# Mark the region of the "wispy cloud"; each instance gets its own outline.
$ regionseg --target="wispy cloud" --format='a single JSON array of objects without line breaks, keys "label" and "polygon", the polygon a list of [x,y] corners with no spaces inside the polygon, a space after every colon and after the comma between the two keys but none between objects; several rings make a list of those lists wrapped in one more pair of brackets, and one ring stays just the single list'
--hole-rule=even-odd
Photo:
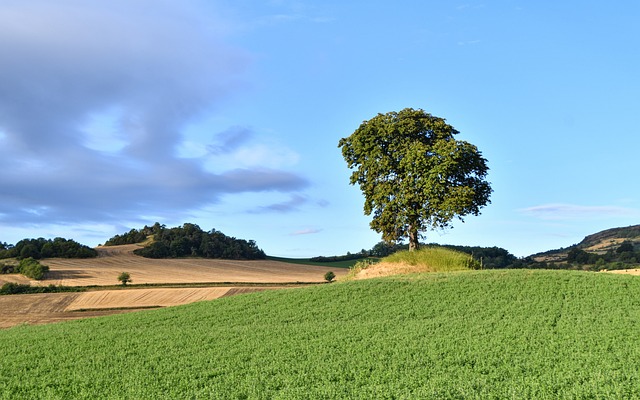
[{"label": "wispy cloud", "polygon": [[587,219],[592,219],[618,217],[640,217],[640,210],[632,208],[608,205],[602,206],[591,206],[557,203],[546,204],[520,209],[520,212],[545,220],[564,220]]},{"label": "wispy cloud", "polygon": [[297,211],[301,208],[300,207],[308,202],[308,198],[304,196],[296,194],[297,195],[292,195],[290,199],[286,201],[278,203],[274,203],[266,206],[262,206],[248,212],[255,214],[272,213],[272,212],[279,213],[287,213]]},{"label": "wispy cloud", "polygon": [[309,229],[304,229],[293,232],[289,235],[294,236],[303,235],[316,234],[322,231],[322,229],[321,229],[307,228]]}]

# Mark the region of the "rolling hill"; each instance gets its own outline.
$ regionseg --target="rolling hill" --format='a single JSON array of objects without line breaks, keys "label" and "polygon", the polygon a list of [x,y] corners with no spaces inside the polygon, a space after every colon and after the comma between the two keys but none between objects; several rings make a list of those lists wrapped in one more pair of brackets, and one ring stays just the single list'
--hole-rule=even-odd
[{"label": "rolling hill", "polygon": [[632,225],[632,226],[613,228],[601,231],[587,236],[580,242],[569,247],[546,251],[529,256],[531,258],[537,261],[545,261],[549,262],[564,261],[571,250],[581,250],[589,253],[600,254],[604,254],[610,251],[616,251],[624,241],[629,241],[636,247],[640,247],[640,225]]}]

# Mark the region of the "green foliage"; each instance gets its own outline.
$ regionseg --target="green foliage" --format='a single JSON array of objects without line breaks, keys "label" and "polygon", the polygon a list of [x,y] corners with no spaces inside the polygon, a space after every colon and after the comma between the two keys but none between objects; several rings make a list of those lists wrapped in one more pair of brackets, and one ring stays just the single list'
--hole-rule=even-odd
[{"label": "green foliage", "polygon": [[499,269],[512,267],[518,260],[516,256],[515,256],[505,249],[497,247],[463,246],[447,245],[435,245],[469,254],[470,254],[477,263],[484,269]]},{"label": "green foliage", "polygon": [[430,271],[437,272],[459,271],[460,270],[479,269],[480,265],[471,255],[461,252],[437,246],[431,246],[422,248],[416,251],[400,251],[393,254],[382,259],[383,262],[402,263],[411,265],[428,267]]},{"label": "green foliage", "polygon": [[142,229],[138,230],[136,229],[132,229],[127,233],[120,235],[116,235],[105,242],[105,246],[123,245],[130,244],[134,244],[144,242],[149,236],[158,234],[162,232],[167,227],[164,225],[157,222],[151,227],[145,225]]},{"label": "green foliage", "polygon": [[30,258],[24,258],[20,260],[17,271],[21,274],[32,279],[39,280],[43,279],[45,275],[49,270],[49,266],[43,265],[37,260],[33,258],[29,257]]},{"label": "green foliage", "polygon": [[22,294],[45,293],[77,292],[87,291],[83,288],[64,286],[57,286],[53,285],[45,286],[31,286],[28,284],[21,284],[9,282],[4,284],[0,287],[0,295]]},{"label": "green foliage", "polygon": [[[263,259],[267,256],[256,244],[253,240],[243,240],[229,237],[214,229],[208,232],[203,231],[198,225],[186,223],[182,226],[173,228],[167,228],[157,223],[153,228],[154,241],[143,248],[134,250],[134,253],[143,257],[154,258],[198,257],[211,258],[236,259]],[[145,227],[143,231],[151,228]]]},{"label": "green foliage", "polygon": [[324,263],[328,263],[341,261],[345,261],[356,260],[361,259],[367,257],[367,252],[357,253],[356,254],[348,253],[346,255],[336,256],[319,256],[310,258],[309,260],[315,262]]},{"label": "green foliage", "polygon": [[325,272],[324,279],[328,282],[332,282],[335,278],[336,277],[334,272],[330,271],[329,270],[326,274]]},{"label": "green foliage", "polygon": [[489,203],[491,191],[490,184],[485,180],[488,170],[486,161],[476,147],[468,142],[455,140],[453,136],[459,133],[443,119],[431,115],[422,110],[406,109],[399,112],[380,114],[368,121],[364,121],[352,135],[339,141],[343,156],[349,168],[353,170],[349,183],[359,185],[365,197],[364,211],[366,215],[374,214],[370,227],[381,234],[386,242],[394,242],[408,237],[410,250],[418,247],[419,233],[430,229],[447,228],[455,217],[462,219],[467,215],[479,215],[481,207]]},{"label": "green foliage", "polygon": [[0,259],[5,258],[32,258],[36,259],[57,257],[62,258],[91,258],[97,256],[97,251],[85,245],[75,242],[74,240],[57,237],[54,240],[41,238],[35,239],[24,239],[20,241],[14,246],[9,245],[5,243],[0,247]]},{"label": "green foliage", "polygon": [[41,326],[22,326],[0,331],[3,353],[0,365],[0,399],[72,398],[77,399],[116,398],[309,399],[537,399],[640,398],[640,343],[631,337],[640,319],[640,280],[635,277],[562,271],[491,270],[452,274],[440,273],[349,282],[301,289],[263,292],[172,308]]},{"label": "green foliage", "polygon": [[126,284],[132,282],[130,275],[128,272],[123,272],[118,276],[117,280],[121,282],[123,286],[126,286]]},{"label": "green foliage", "polygon": [[630,241],[624,241],[618,248],[616,251],[617,253],[632,252],[634,251],[634,246],[632,242]]},{"label": "green foliage", "polygon": [[18,266],[13,264],[10,264],[0,263],[0,274],[10,274],[17,273]]},{"label": "green foliage", "polygon": [[[588,252],[578,247],[574,246],[569,249],[563,262],[554,265],[554,267],[568,269],[577,269],[594,271],[601,270],[613,270],[637,268],[640,263],[640,251],[635,251],[633,245],[629,242],[624,242],[614,251],[610,250],[605,253]],[[530,256],[521,261],[518,265],[514,265],[511,267],[528,268],[552,268],[548,263],[536,261],[535,256]]]}]

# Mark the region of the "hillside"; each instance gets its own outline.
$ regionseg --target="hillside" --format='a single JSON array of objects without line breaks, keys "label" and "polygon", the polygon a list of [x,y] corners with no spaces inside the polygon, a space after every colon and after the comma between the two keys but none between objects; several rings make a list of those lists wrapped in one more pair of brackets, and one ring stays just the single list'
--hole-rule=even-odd
[{"label": "hillside", "polygon": [[609,229],[587,236],[579,243],[575,247],[583,250],[602,253],[611,250],[616,250],[623,241],[630,241],[635,244],[640,244],[640,225],[634,225],[632,226]]},{"label": "hillside", "polygon": [[615,252],[625,242],[631,242],[636,248],[640,248],[640,225],[633,225],[633,226],[614,228],[609,229],[586,236],[582,241],[577,244],[564,248],[546,251],[527,257],[538,262],[559,262],[566,261],[570,252],[578,250],[593,254],[603,255],[609,252]]},{"label": "hillside", "polygon": [[23,326],[0,331],[4,362],[0,363],[0,399],[61,398],[228,398],[241,399],[296,398],[640,398],[640,344],[632,338],[640,318],[640,281],[636,277],[569,271],[487,270],[449,273],[434,273],[355,281],[290,290],[263,292],[171,308],[42,326]]}]

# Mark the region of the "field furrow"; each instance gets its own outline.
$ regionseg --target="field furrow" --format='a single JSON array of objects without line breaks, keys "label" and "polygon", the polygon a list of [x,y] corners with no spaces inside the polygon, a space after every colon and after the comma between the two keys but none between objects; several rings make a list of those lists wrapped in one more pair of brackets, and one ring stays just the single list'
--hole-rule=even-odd
[{"label": "field furrow", "polygon": [[92,259],[46,259],[41,262],[50,267],[50,272],[44,281],[31,281],[31,285],[102,286],[118,284],[117,277],[123,271],[129,272],[134,284],[154,284],[167,283],[172,284],[187,283],[212,282],[223,283],[227,282],[240,283],[280,283],[303,282],[322,282],[327,271],[332,270],[338,275],[346,273],[345,269],[308,265],[301,265],[269,260],[230,260],[208,259],[148,259],[134,255],[133,251],[138,245],[127,245],[123,246],[98,247],[99,257]]},{"label": "field furrow", "polygon": [[164,307],[185,304],[199,301],[216,299],[226,294],[230,288],[214,287],[216,288],[168,288],[100,291],[82,293],[78,296],[66,307],[65,311],[91,310],[125,308]]}]

